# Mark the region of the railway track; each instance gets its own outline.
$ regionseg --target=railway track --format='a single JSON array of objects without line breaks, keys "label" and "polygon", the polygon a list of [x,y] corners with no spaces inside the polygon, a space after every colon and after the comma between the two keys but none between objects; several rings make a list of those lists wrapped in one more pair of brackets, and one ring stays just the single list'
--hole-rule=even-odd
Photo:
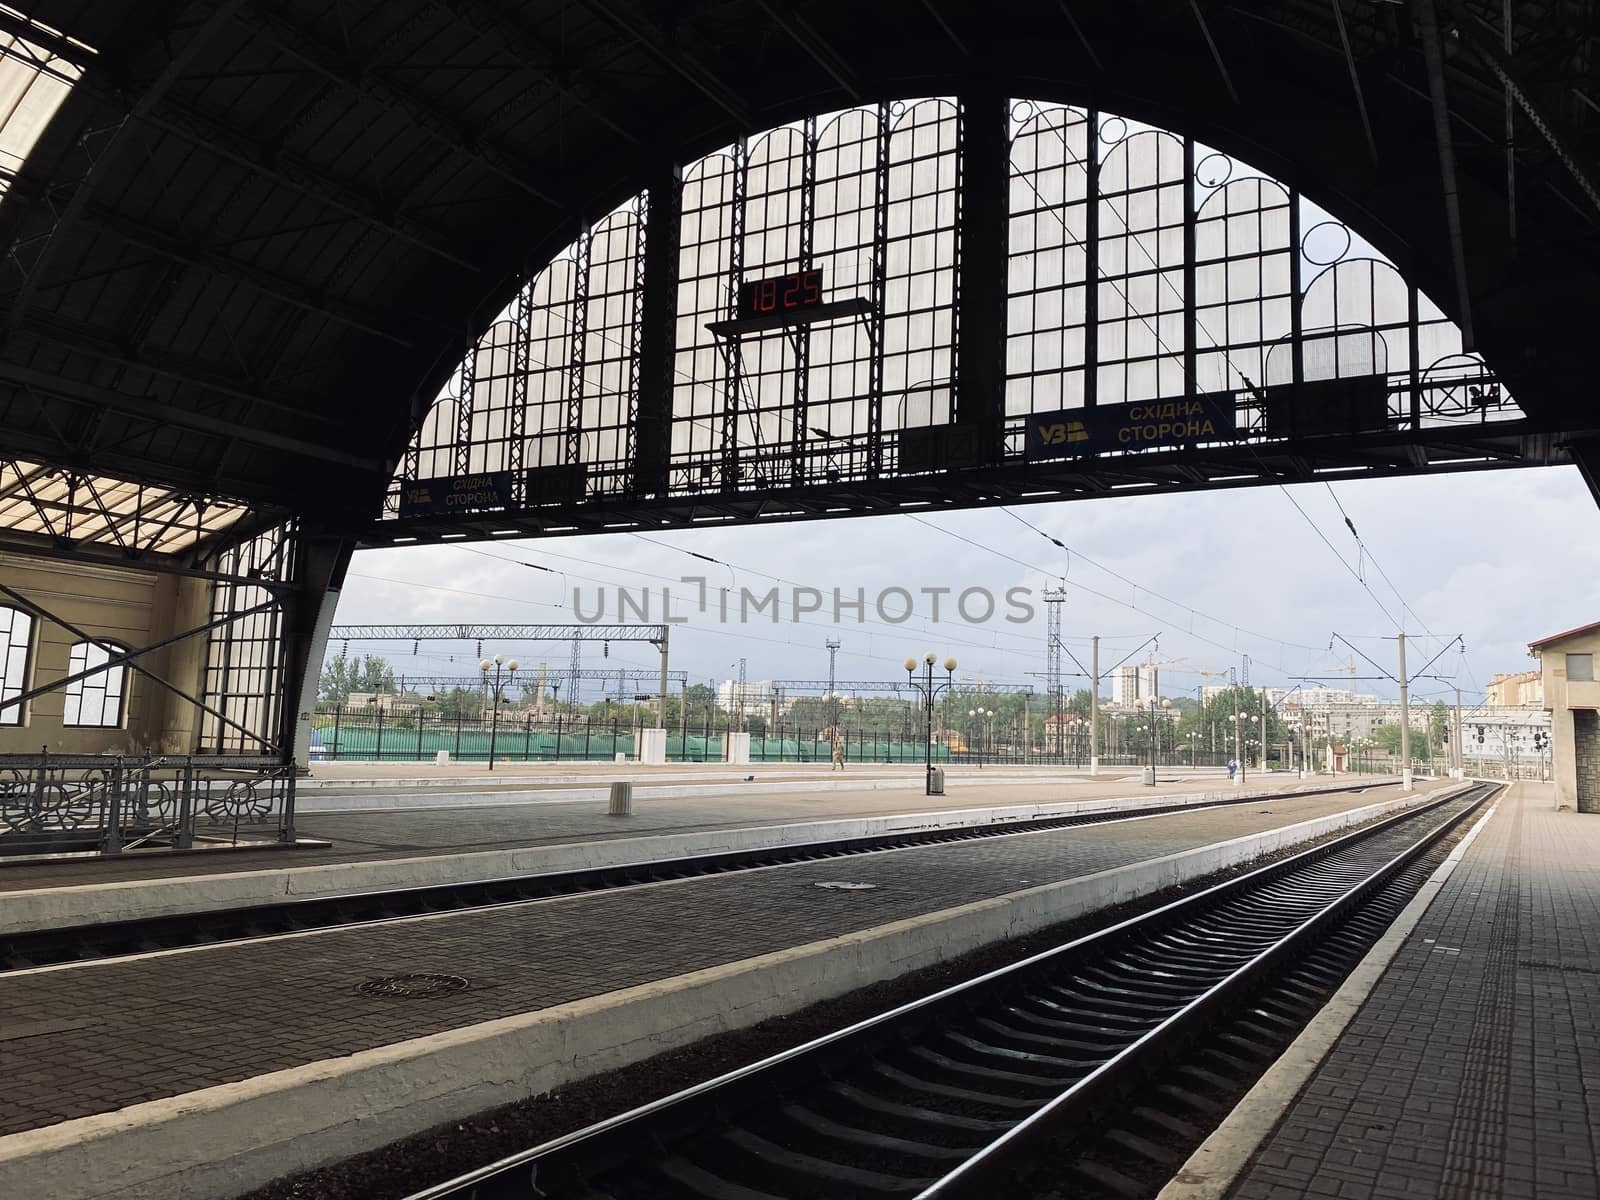
[{"label": "railway track", "polygon": [[[1425,854],[1496,791],[1498,784],[1474,786],[1132,919],[421,1192],[410,1200],[625,1200],[685,1197],[737,1200],[886,1197],[1150,1195],[1141,1182],[1183,1161],[1175,1143],[1227,1110],[1214,1093],[1252,1077],[1274,1057],[1273,1037],[1289,1038],[1342,977],[1328,959],[1329,950],[1350,957],[1388,921],[1406,884],[1420,885]],[[1188,1074],[1161,1076],[1187,1062]]]},{"label": "railway track", "polygon": [[339,928],[443,912],[489,908],[703,875],[1135,819],[1146,816],[1348,791],[1348,786],[1232,797],[1181,806],[1109,811],[982,826],[923,830],[735,851],[569,871],[530,873],[485,880],[358,892],[332,896],[292,898],[261,905],[229,907],[197,913],[86,924],[0,935],[0,975],[11,971],[330,928]]}]

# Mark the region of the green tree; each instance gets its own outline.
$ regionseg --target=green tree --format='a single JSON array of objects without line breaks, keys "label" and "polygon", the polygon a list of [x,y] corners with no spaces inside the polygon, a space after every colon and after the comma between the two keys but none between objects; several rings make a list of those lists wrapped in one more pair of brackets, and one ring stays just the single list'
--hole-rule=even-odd
[{"label": "green tree", "polygon": [[[1400,754],[1401,727],[1399,723],[1379,725],[1373,729],[1372,740],[1377,746],[1391,755]],[[1435,744],[1428,729],[1411,729],[1410,752],[1413,762],[1431,756]]]},{"label": "green tree", "polygon": [[457,687],[436,695],[433,702],[442,720],[450,721],[474,719],[478,718],[483,708],[483,699],[479,692],[472,689]]},{"label": "green tree", "polygon": [[[1245,744],[1248,754],[1250,741],[1260,742],[1261,732],[1262,693],[1254,688],[1234,687],[1220,690],[1201,706],[1185,701],[1175,701],[1174,710],[1179,711],[1178,742],[1209,749],[1214,742],[1218,752],[1235,753],[1234,712],[1239,714],[1239,740]],[[1269,710],[1267,736],[1269,747],[1277,747],[1292,740],[1292,735],[1276,710]],[[1256,755],[1249,754],[1252,762]]]},{"label": "green tree", "polygon": [[363,693],[395,692],[395,672],[383,658],[369,654],[353,662],[342,654],[324,664],[319,680],[319,699],[343,705],[352,692]]}]

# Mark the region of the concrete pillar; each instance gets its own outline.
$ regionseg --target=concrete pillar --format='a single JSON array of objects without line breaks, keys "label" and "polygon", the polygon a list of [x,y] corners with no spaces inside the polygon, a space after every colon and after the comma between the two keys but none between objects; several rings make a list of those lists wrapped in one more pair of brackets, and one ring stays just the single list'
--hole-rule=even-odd
[{"label": "concrete pillar", "polygon": [[1557,810],[1576,810],[1578,806],[1574,718],[1574,711],[1562,705],[1552,709],[1552,770],[1556,795]]}]

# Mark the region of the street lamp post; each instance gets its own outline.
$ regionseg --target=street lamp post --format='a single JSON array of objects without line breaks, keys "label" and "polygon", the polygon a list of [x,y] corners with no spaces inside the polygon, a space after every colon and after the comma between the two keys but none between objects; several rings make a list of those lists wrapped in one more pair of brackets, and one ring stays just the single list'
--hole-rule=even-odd
[{"label": "street lamp post", "polygon": [[914,658],[907,658],[904,663],[910,686],[922,696],[925,706],[925,795],[932,795],[933,765],[932,758],[934,709],[936,697],[942,692],[947,692],[953,687],[953,672],[958,665],[954,657],[947,657],[943,664],[948,677],[943,683],[935,684],[933,674],[936,655],[930,651],[923,656],[924,678],[920,684],[915,677],[917,662]]},{"label": "street lamp post", "polygon": [[514,658],[506,662],[501,655],[495,655],[493,660],[485,659],[479,663],[485,684],[492,688],[492,714],[488,769],[492,772],[494,768],[499,708],[503,698],[503,684],[511,682],[518,668],[518,664]]}]

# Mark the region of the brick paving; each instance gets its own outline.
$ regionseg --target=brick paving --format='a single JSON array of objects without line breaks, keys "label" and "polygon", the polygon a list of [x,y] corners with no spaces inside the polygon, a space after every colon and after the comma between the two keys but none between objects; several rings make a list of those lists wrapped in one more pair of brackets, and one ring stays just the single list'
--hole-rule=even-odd
[{"label": "brick paving", "polygon": [[1549,785],[1516,784],[1444,886],[1352,1022],[1233,1188],[1233,1200],[1282,1200],[1303,1196],[1361,1200],[1397,1200],[1526,1197],[1542,1200],[1596,1200],[1600,1191],[1600,817],[1555,812]]},{"label": "brick paving", "polygon": [[[424,855],[465,853],[569,842],[928,811],[1174,793],[1227,793],[1226,777],[1183,774],[1144,790],[1136,779],[1069,776],[1038,783],[996,785],[965,777],[943,797],[925,797],[914,789],[761,793],[759,781],[748,792],[727,790],[701,798],[651,798],[648,786],[635,787],[635,816],[622,822],[605,816],[605,798],[436,809],[317,813],[296,822],[302,836],[332,841],[332,847],[228,851],[27,864],[0,864],[0,891],[295,867]],[[1250,778],[1247,787],[1291,789],[1320,782],[1286,775]]]},{"label": "brick paving", "polygon": [[[1354,794],[1273,799],[1234,807],[756,870],[506,908],[0,978],[0,1135],[621,989],[1312,818],[1398,795],[1396,788]],[[354,988],[368,978],[410,972],[437,972],[468,977],[472,987],[453,994],[404,1000],[361,995]],[[873,883],[874,890],[839,891],[812,886],[832,879]]]}]

